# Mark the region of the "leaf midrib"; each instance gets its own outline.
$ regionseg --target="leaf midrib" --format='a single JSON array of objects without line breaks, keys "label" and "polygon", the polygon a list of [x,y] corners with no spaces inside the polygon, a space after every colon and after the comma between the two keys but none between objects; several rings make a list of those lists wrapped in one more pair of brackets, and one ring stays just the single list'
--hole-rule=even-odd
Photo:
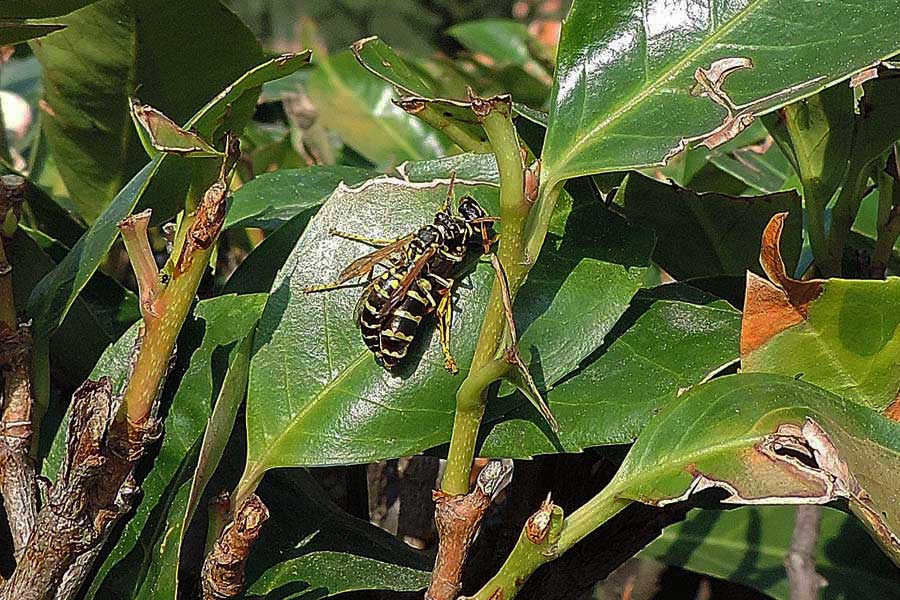
[{"label": "leaf midrib", "polygon": [[267,469],[275,467],[269,460],[273,453],[277,450],[291,431],[301,423],[306,415],[329,393],[336,388],[368,358],[369,352],[362,352],[335,377],[312,396],[306,404],[275,437],[270,439],[266,449],[257,459],[253,468],[249,468],[252,455],[248,455],[248,470],[250,479],[254,479]]},{"label": "leaf midrib", "polygon": [[[607,117],[599,122],[564,152],[558,162],[552,163],[545,171],[554,175],[548,177],[548,183],[552,183],[551,188],[567,176],[560,176],[557,172],[562,171],[575,155],[599,132],[613,124],[634,108],[656,93],[663,84],[667,83],[679,75],[685,67],[738,25],[754,10],[770,0],[752,0],[746,7],[738,12],[726,23],[704,40],[695,48],[686,54],[669,69],[664,70],[650,85],[643,88],[641,92],[610,113]],[[579,173],[568,175],[573,177]]]}]

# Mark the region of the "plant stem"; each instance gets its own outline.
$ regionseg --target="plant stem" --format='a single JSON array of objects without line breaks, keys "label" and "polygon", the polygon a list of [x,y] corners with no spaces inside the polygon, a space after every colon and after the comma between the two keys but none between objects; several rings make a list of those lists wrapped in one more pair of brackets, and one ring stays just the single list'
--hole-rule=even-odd
[{"label": "plant stem", "polygon": [[[167,283],[159,282],[160,290],[154,290],[152,307],[142,306],[144,330],[139,351],[123,397],[122,406],[130,423],[139,424],[147,420],[164,381],[175,346],[175,342],[192,304],[215,244],[196,243],[192,237],[198,229],[203,229],[201,235],[209,235],[213,243],[218,234],[224,218],[227,185],[223,179],[219,179],[205,193],[194,214],[186,214],[181,222],[173,255],[165,269],[171,280]],[[209,169],[197,168],[186,205],[191,206],[198,190],[205,189],[209,184]],[[141,260],[135,256],[136,264]]]},{"label": "plant stem", "polygon": [[527,224],[527,243],[525,255],[527,261],[532,264],[537,260],[545,239],[556,204],[564,186],[564,182],[559,182],[550,187],[547,182],[542,180],[540,186],[538,197]]},{"label": "plant stem", "polygon": [[498,590],[502,590],[500,597],[504,600],[511,600],[534,571],[543,564],[556,559],[581,540],[630,504],[630,502],[616,497],[614,488],[609,486],[563,521],[555,544],[551,547],[538,547],[528,537],[525,530],[499,572],[474,595],[470,600],[494,600],[497,596]]},{"label": "plant stem", "polygon": [[[454,495],[465,494],[469,488],[471,467],[474,456],[478,430],[484,413],[487,387],[506,374],[510,365],[496,356],[501,348],[506,326],[501,282],[495,281],[487,304],[480,334],[468,376],[457,392],[457,405],[446,470],[441,485],[442,492]],[[496,156],[500,178],[500,202],[501,238],[497,256],[507,271],[510,297],[514,298],[530,267],[524,259],[524,225],[530,209],[524,194],[524,166],[509,103],[482,101],[473,103],[473,110],[486,110],[483,115],[483,125]]]},{"label": "plant stem", "polygon": [[617,497],[615,491],[611,486],[607,487],[589,501],[566,518],[564,527],[559,542],[559,553],[562,554],[632,503],[630,500],[624,500]]},{"label": "plant stem", "polygon": [[463,494],[468,490],[471,469],[478,432],[484,412],[484,392],[490,384],[504,376],[511,366],[502,358],[496,358],[478,370],[470,373],[457,392],[457,403],[452,434],[446,467],[442,482],[442,489],[445,493],[454,495]]},{"label": "plant stem", "polygon": [[832,272],[826,275],[836,276],[840,275],[843,254],[847,239],[860,206],[862,192],[869,176],[868,165],[861,165],[852,160],[851,161],[843,187],[832,210],[832,216],[830,232],[828,242],[828,254],[832,264]]}]

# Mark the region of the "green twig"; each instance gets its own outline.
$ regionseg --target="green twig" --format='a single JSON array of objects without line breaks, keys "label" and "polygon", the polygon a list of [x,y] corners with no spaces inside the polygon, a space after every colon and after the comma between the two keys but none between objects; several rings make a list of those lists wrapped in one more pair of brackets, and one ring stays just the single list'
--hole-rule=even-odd
[{"label": "green twig", "polygon": [[[469,488],[471,466],[473,461],[478,430],[484,413],[487,387],[507,373],[510,365],[499,356],[506,328],[502,284],[495,280],[489,299],[469,374],[457,392],[457,405],[446,470],[441,485],[442,491],[448,494],[465,494]],[[524,194],[524,166],[509,102],[473,99],[473,110],[483,118],[483,125],[496,156],[500,178],[500,202],[501,238],[497,255],[507,271],[510,296],[514,298],[530,267],[524,259],[525,255],[524,225],[530,209]]]},{"label": "green twig", "polygon": [[561,521],[551,529],[551,534],[544,543],[535,544],[533,536],[529,536],[529,526],[541,511],[530,519],[515,546],[504,564],[495,576],[474,595],[470,600],[494,600],[499,597],[505,600],[511,600],[534,571],[543,564],[556,559],[589,534],[629,505],[630,501],[623,500],[617,497],[613,487],[609,486],[563,521],[561,511],[553,516]]},{"label": "green twig", "polygon": [[845,246],[862,200],[862,194],[870,174],[869,164],[861,164],[851,159],[845,181],[832,210],[831,226],[828,241],[828,253],[831,268],[831,272],[823,274],[827,276],[840,276],[842,259]]}]

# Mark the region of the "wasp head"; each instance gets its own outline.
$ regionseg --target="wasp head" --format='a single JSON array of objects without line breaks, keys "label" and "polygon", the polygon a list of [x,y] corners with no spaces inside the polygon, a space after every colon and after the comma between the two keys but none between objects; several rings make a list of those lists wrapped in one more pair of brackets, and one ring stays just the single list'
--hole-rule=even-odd
[{"label": "wasp head", "polygon": [[458,211],[461,217],[467,221],[471,221],[480,218],[486,217],[487,215],[486,211],[481,207],[475,199],[470,196],[463,196],[459,201]]}]

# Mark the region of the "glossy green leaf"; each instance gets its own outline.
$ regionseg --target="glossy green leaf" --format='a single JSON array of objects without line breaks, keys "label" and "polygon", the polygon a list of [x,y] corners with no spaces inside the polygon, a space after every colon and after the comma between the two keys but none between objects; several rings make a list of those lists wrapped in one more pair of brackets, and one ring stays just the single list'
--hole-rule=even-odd
[{"label": "glossy green leaf", "polygon": [[763,343],[742,356],[742,368],[746,371],[777,373],[806,380],[845,398],[876,410],[882,410],[896,399],[900,382],[900,317],[895,309],[900,299],[900,278],[892,277],[884,281],[830,279],[823,282],[821,294],[804,307],[806,317],[783,327]]},{"label": "glossy green leaf", "polygon": [[609,487],[609,493],[618,498],[660,505],[684,499],[705,489],[716,488],[724,494],[723,503],[765,504],[846,502],[894,561],[900,560],[900,517],[897,475],[900,464],[900,425],[866,408],[801,381],[771,374],[751,373],[718,378],[689,391],[667,405],[641,433]]},{"label": "glossy green leaf", "polygon": [[566,218],[563,236],[548,234],[538,262],[530,272],[516,299],[515,312],[521,350],[531,356],[533,374],[548,388],[578,366],[581,361],[602,344],[604,338],[627,308],[630,300],[642,285],[650,263],[649,259],[654,243],[653,235],[648,231],[629,226],[626,221],[597,202],[576,202]]},{"label": "glossy green leaf", "polygon": [[[129,116],[129,98],[138,89],[142,100],[160,110],[177,123],[183,123],[217,93],[264,58],[259,45],[239,19],[216,0],[202,0],[182,6],[161,0],[134,3],[127,0],[100,0],[59,20],[68,28],[31,46],[44,67],[45,100],[44,130],[69,194],[87,221],[95,220],[124,184],[141,169],[147,158]],[[234,106],[238,114],[248,115],[245,103]]]},{"label": "glossy green leaf", "polygon": [[[264,294],[242,296],[222,296],[199,302],[194,313],[206,322],[201,344],[191,355],[190,364],[167,408],[162,441],[150,471],[142,482],[143,499],[126,524],[113,549],[107,554],[90,588],[89,597],[129,597],[132,589],[140,585],[149,565],[162,566],[156,561],[157,545],[173,531],[167,528],[164,508],[180,484],[192,475],[196,449],[207,424],[219,377],[214,370],[214,352],[221,347],[231,348],[233,358],[236,346],[251,333],[262,311],[266,298]],[[132,350],[125,345],[129,356]],[[181,517],[175,521],[180,526]]]},{"label": "glossy green leaf", "polygon": [[676,279],[720,275],[743,275],[748,269],[761,273],[759,258],[761,235],[771,217],[778,212],[790,212],[783,237],[783,256],[791,273],[797,262],[801,245],[802,222],[800,196],[794,191],[754,197],[736,197],[713,193],[700,194],[633,173],[617,194],[617,200],[624,204],[625,213],[631,221],[654,229],[658,237],[653,259]]},{"label": "glossy green leaf", "polygon": [[271,515],[252,553],[247,568],[247,597],[305,597],[323,599],[346,591],[363,590],[413,591],[422,589],[428,585],[433,559],[415,551],[392,535],[369,523],[350,516],[338,508],[306,471],[294,470],[289,472],[275,472],[267,477],[259,491],[270,510]]},{"label": "glossy green leaf", "polygon": [[64,28],[64,25],[54,24],[46,24],[28,23],[20,21],[0,21],[0,45],[13,45],[44,36]]},{"label": "glossy green leaf", "polygon": [[598,13],[596,2],[575,0],[562,30],[548,132],[543,154],[543,180],[549,185],[575,176],[658,164],[685,140],[703,141],[707,135],[726,123],[726,109],[710,100],[716,95],[692,96],[697,68],[710,69],[717,60],[747,58],[755,65],[727,77],[722,88],[736,106],[735,117],[765,113],[838,82],[899,50],[900,38],[892,24],[897,5],[891,0],[881,0],[864,5],[799,3],[788,0],[756,0],[673,3],[662,0],[617,0],[606,3]]},{"label": "glossy green leaf", "polygon": [[349,50],[332,56],[317,55],[315,72],[311,73],[306,83],[306,90],[317,111],[319,122],[328,129],[337,133],[346,144],[380,168],[395,166],[407,160],[419,160],[447,155],[453,145],[440,134],[392,103],[394,92],[392,85],[373,76],[358,64]]},{"label": "glossy green leaf", "polygon": [[[146,204],[144,197],[161,165],[178,159],[161,154],[144,167],[119,193],[72,249],[65,259],[36,286],[29,300],[28,313],[34,320],[36,340],[48,336],[65,316],[74,300],[103,260],[118,235],[117,224],[132,212],[139,203]],[[202,134],[209,135],[223,122],[223,118],[233,103],[246,104],[248,98],[255,101],[256,90],[264,81],[289,74],[291,68],[298,69],[308,60],[308,53],[295,55],[289,60],[290,68],[285,67],[285,58],[281,57],[265,62],[241,76],[187,121],[185,128],[194,128]],[[235,120],[238,113],[229,113],[228,122],[237,132],[244,124]]]},{"label": "glossy green leaf", "polygon": [[302,212],[321,205],[341,182],[350,186],[358,184],[375,175],[369,170],[338,165],[317,165],[299,169],[284,169],[262,174],[245,184],[234,193],[226,218],[225,227],[259,227],[273,229]]},{"label": "glossy green leaf", "polygon": [[[796,509],[784,506],[774,507],[746,507],[729,511],[693,510],[684,522],[666,528],[659,538],[642,551],[642,555],[652,557],[665,563],[751,587],[777,600],[790,600],[790,592],[784,562],[789,550]],[[896,569],[866,534],[865,530],[851,517],[836,510],[824,508],[815,553],[815,570],[828,581],[821,593],[822,600],[853,600],[857,598],[888,600],[900,596],[900,580],[896,576]]]},{"label": "glossy green leaf", "polygon": [[[354,190],[339,188],[313,218],[275,282],[257,334],[251,369],[247,409],[248,445],[248,471],[255,480],[269,467],[364,462],[389,456],[408,455],[445,441],[452,417],[452,399],[461,378],[446,373],[435,335],[426,335],[415,345],[400,377],[388,373],[378,365],[363,344],[353,314],[361,287],[316,294],[303,294],[303,288],[333,279],[351,261],[372,250],[367,246],[328,235],[333,227],[361,235],[400,236],[430,221],[447,194],[446,185],[406,183],[389,179],[375,179]],[[460,365],[468,365],[493,275],[488,265],[482,265],[459,286],[453,348]],[[469,193],[489,208],[497,204],[496,187],[456,185],[455,194]],[[423,428],[404,416],[428,419],[429,428]]]},{"label": "glossy green leaf", "polygon": [[[525,458],[538,453],[577,452],[591,446],[631,443],[650,418],[668,401],[727,364],[737,360],[740,322],[740,313],[723,303],[704,306],[669,300],[651,300],[649,306],[636,306],[634,312],[643,312],[633,324],[599,355],[548,392],[547,399],[560,424],[559,436],[552,436],[535,412],[524,407],[504,416],[500,422],[492,425],[480,451],[481,455]],[[627,312],[622,321],[630,320]]]},{"label": "glossy green leaf", "polygon": [[[275,281],[257,336],[251,368],[247,415],[249,447],[245,485],[249,485],[272,467],[357,463],[416,453],[449,440],[456,389],[465,373],[454,377],[445,372],[433,326],[427,320],[407,359],[395,375],[384,371],[364,346],[353,315],[360,288],[304,295],[303,288],[334,278],[348,263],[371,250],[366,246],[327,235],[330,228],[379,237],[402,235],[431,220],[446,196],[446,181],[417,184],[379,177],[353,189],[339,188],[314,217]],[[641,283],[641,274],[647,263],[651,239],[640,231],[628,231],[619,218],[602,208],[572,215],[572,222],[590,218],[596,222],[590,231],[575,226],[567,242],[554,241],[534,273],[521,291],[517,306],[524,318],[519,324],[525,350],[542,359],[542,367],[548,378],[557,379],[598,347]],[[463,371],[470,362],[485,302],[494,276],[491,268],[482,262],[457,286],[452,348]],[[455,195],[470,194],[496,213],[496,187],[456,182]],[[557,328],[545,334],[546,324],[555,320],[577,323],[582,338],[573,344],[568,333]],[[597,244],[604,231],[611,241]]]}]

